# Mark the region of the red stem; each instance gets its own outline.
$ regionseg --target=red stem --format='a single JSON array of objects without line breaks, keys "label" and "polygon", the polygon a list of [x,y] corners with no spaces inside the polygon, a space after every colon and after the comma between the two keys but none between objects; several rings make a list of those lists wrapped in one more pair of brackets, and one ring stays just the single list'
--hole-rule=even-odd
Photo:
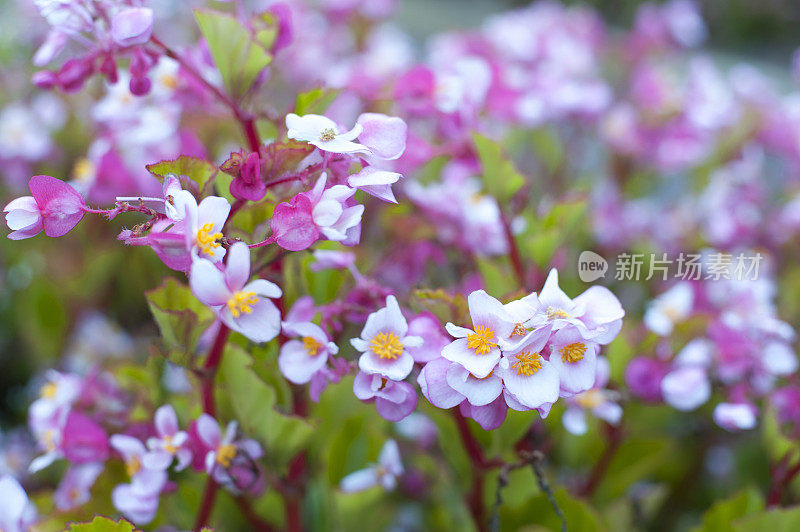
[{"label": "red stem", "polygon": [[197,516],[193,530],[196,531],[200,531],[207,524],[213,509],[216,495],[218,487],[212,476],[214,475],[209,475],[206,482],[201,503],[200,504],[199,512]]},{"label": "red stem", "polygon": [[607,441],[607,444],[603,452],[594,466],[586,483],[580,491],[579,494],[585,497],[591,497],[604,477],[613,458],[621,443],[622,439],[621,429],[617,426],[606,424],[606,429],[605,433]]},{"label": "red stem", "polygon": [[465,449],[473,465],[472,472],[472,481],[470,489],[465,499],[476,526],[479,532],[484,532],[488,530],[488,518],[486,512],[484,492],[484,484],[485,472],[490,469],[504,465],[503,461],[499,459],[487,459],[480,443],[471,432],[468,424],[458,407],[454,407],[451,411]]},{"label": "red stem", "polygon": [[505,214],[501,214],[501,220],[508,243],[509,247],[509,257],[520,287],[525,288],[526,284],[526,277],[524,265],[515,237],[513,234],[510,223]]},{"label": "red stem", "polygon": [[202,389],[202,394],[204,411],[210,415],[215,416],[214,385],[214,381],[215,375],[223,354],[225,344],[230,333],[230,329],[224,324],[220,322],[220,328],[215,339],[204,365],[204,371]]},{"label": "red stem", "polygon": [[248,500],[242,497],[237,497],[235,500],[241,512],[248,520],[251,526],[251,530],[258,532],[272,532],[276,529],[274,526],[260,517],[252,508]]},{"label": "red stem", "polygon": [[792,481],[800,472],[800,458],[790,469],[785,469],[789,461],[789,456],[785,456],[780,462],[772,471],[770,487],[766,503],[767,507],[774,507],[780,505],[785,491]]}]

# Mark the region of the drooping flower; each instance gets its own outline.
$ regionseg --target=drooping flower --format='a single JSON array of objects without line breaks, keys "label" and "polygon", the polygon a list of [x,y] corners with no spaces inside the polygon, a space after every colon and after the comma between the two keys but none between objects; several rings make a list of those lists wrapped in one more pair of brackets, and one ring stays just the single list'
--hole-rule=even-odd
[{"label": "drooping flower", "polygon": [[250,251],[244,242],[237,242],[231,246],[224,274],[211,262],[204,259],[196,259],[191,267],[190,284],[193,292],[201,301],[214,309],[220,319],[229,327],[256,342],[268,342],[280,333],[280,312],[270,299],[282,296],[282,290],[273,283],[264,279],[257,279],[247,283],[250,273]]},{"label": "drooping flower", "polygon": [[374,401],[376,409],[385,420],[396,422],[408,416],[416,407],[418,399],[417,394],[413,387],[406,382],[393,380],[378,373],[370,374],[361,371],[354,377],[353,388],[354,395],[361,401],[370,402]]},{"label": "drooping flower", "polygon": [[7,223],[12,232],[8,236],[11,240],[16,240],[33,237],[43,230],[48,237],[61,237],[77,225],[84,215],[85,204],[83,198],[70,186],[64,182],[51,176],[37,175],[30,179],[29,186],[32,196],[27,196],[15,199],[4,208]]},{"label": "drooping flower", "polygon": [[57,508],[62,511],[66,511],[81,506],[90,500],[90,490],[97,478],[104,469],[103,463],[91,462],[83,464],[71,466],[63,476],[53,496],[54,501]]},{"label": "drooping flower", "polygon": [[340,485],[341,490],[349,493],[362,491],[378,485],[387,490],[393,490],[397,483],[397,479],[404,471],[397,443],[393,440],[387,440],[380,453],[377,464],[368,468],[350,473],[341,480]]},{"label": "drooping flower", "polygon": [[202,444],[207,451],[204,462],[206,472],[214,477],[216,482],[235,492],[258,491],[260,487],[260,472],[255,463],[263,454],[262,448],[255,440],[243,438],[237,439],[237,421],[231,421],[227,426],[223,435],[217,422],[211,415],[203,414],[197,419],[196,426],[197,434]]},{"label": "drooping flower", "polygon": [[147,439],[147,446],[149,451],[143,458],[144,466],[150,469],[161,470],[167,469],[172,462],[173,458],[177,458],[176,470],[182,470],[191,463],[192,454],[186,445],[188,437],[187,433],[179,429],[176,413],[171,405],[164,405],[157,409],[154,418],[154,424],[157,436]]},{"label": "drooping flower", "polygon": [[359,360],[359,366],[362,371],[368,374],[378,374],[392,380],[399,381],[408,376],[413,368],[414,360],[407,348],[412,347],[421,347],[423,340],[418,336],[407,336],[408,325],[394,296],[388,296],[386,300],[386,306],[370,314],[362,331],[360,338],[351,339],[351,344],[362,354]]},{"label": "drooping flower", "polygon": [[603,420],[612,425],[617,425],[622,417],[622,408],[617,402],[618,394],[605,388],[609,378],[610,368],[608,361],[603,357],[597,357],[595,384],[592,388],[567,399],[567,407],[562,418],[562,423],[567,431],[575,435],[581,435],[586,433],[587,429],[586,412],[590,413],[595,417]]},{"label": "drooping flower", "polygon": [[332,120],[322,115],[310,114],[300,116],[290,112],[286,117],[287,136],[292,139],[308,142],[323,151],[334,153],[366,153],[370,151],[368,147],[353,141],[359,137],[363,130],[361,124],[356,124],[351,130],[340,134],[338,125]]},{"label": "drooping flower", "polygon": [[393,117],[378,113],[364,113],[358,117],[357,124],[362,130],[358,136],[358,140],[369,149],[373,156],[386,160],[393,160],[399,158],[406,149],[407,125],[401,118]]},{"label": "drooping flower", "polygon": [[198,206],[193,197],[186,196],[185,210],[186,214],[185,222],[185,233],[186,245],[193,255],[215,262],[219,262],[224,258],[226,251],[220,242],[223,236],[221,232],[228,217],[231,208],[229,203],[225,198],[214,196],[209,196],[203,199]]},{"label": "drooping flower", "polygon": [[305,249],[322,237],[348,245],[356,245],[360,238],[360,225],[365,206],[354,204],[352,198],[357,190],[344,185],[335,185],[325,190],[328,174],[323,172],[311,191],[298,194],[288,202],[281,203],[276,206],[270,225],[277,244],[287,250],[298,251]]},{"label": "drooping flower", "polygon": [[451,323],[446,324],[447,331],[456,339],[444,348],[441,353],[444,358],[461,365],[475,377],[479,379],[487,377],[492,371],[500,360],[501,354],[501,348],[506,346],[506,342],[510,337],[516,326],[513,318],[498,300],[489,295],[482,289],[471,293],[468,297],[469,310],[473,325],[473,330],[457,326]]},{"label": "drooping flower", "polygon": [[378,169],[372,166],[367,166],[357,173],[353,174],[348,177],[348,184],[352,187],[362,190],[384,201],[394,203],[398,203],[390,186],[395,183],[402,177],[399,173]]}]

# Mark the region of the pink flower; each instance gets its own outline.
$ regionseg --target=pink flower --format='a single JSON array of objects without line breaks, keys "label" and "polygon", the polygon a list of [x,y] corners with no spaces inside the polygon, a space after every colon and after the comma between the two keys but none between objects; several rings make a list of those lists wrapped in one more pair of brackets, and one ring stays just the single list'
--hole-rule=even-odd
[{"label": "pink flower", "polygon": [[641,356],[635,357],[627,364],[625,371],[625,381],[632,394],[637,398],[652,402],[660,401],[662,399],[661,386],[661,382],[668,370],[667,366],[663,361]]},{"label": "pink flower", "polygon": [[387,440],[380,453],[377,464],[368,468],[350,473],[340,481],[340,489],[347,493],[362,491],[378,485],[387,490],[393,490],[397,483],[397,479],[404,471],[397,443],[393,440]]},{"label": "pink flower", "polygon": [[284,335],[301,338],[288,341],[282,346],[278,358],[278,364],[282,374],[290,381],[296,384],[304,384],[310,382],[314,375],[325,367],[329,357],[338,353],[338,346],[329,340],[327,335],[323,329],[312,322],[295,323],[283,322]]},{"label": "pink flower", "polygon": [[711,397],[711,385],[705,368],[694,365],[680,365],[675,369],[669,372],[661,381],[661,392],[665,402],[679,410],[686,411],[694,410],[703,404]]},{"label": "pink flower", "polygon": [[130,484],[120,484],[113,489],[111,495],[112,502],[115,508],[136,525],[146,525],[154,519],[158,510],[160,493],[166,481],[166,472],[151,472],[152,477],[158,477],[157,481],[163,480],[160,484],[144,476],[136,477]]},{"label": "pink flower", "polygon": [[290,112],[286,118],[287,136],[292,139],[308,142],[323,151],[335,153],[366,153],[370,151],[366,146],[353,142],[362,133],[363,129],[361,125],[357,124],[349,132],[339,133],[339,127],[334,121],[322,115],[311,114],[300,116]]},{"label": "pink flower", "polygon": [[225,198],[213,196],[205,197],[198,206],[193,197],[186,196],[185,211],[187,217],[184,221],[186,246],[191,252],[195,256],[217,262],[222,260],[226,252],[225,248],[220,244],[223,236],[221,232],[230,212],[230,204]]},{"label": "pink flower", "polygon": [[153,23],[153,9],[142,7],[128,7],[117,12],[113,17],[111,21],[111,36],[116,43],[123,47],[127,46],[138,45],[147,43],[150,39]]},{"label": "pink flower", "polygon": [[188,271],[192,264],[192,255],[186,244],[185,221],[175,222],[167,218],[157,220],[152,226],[148,234],[143,236],[137,236],[132,230],[123,230],[117,238],[127,245],[136,246],[150,246],[167,267],[179,271]]},{"label": "pink flower", "polygon": [[362,129],[357,139],[370,150],[371,154],[381,159],[392,160],[399,158],[406,149],[407,124],[400,118],[377,113],[364,113],[359,116],[357,123]]},{"label": "pink flower", "polygon": [[352,205],[351,199],[357,190],[344,185],[335,185],[325,190],[327,175],[324,171],[311,191],[298,194],[289,202],[285,202],[276,206],[270,226],[278,245],[290,251],[299,251],[307,248],[323,236],[330,240],[341,242],[345,245],[356,245],[360,238],[360,224],[364,209],[364,205]]},{"label": "pink flower", "polygon": [[219,425],[215,419],[207,414],[202,414],[197,420],[196,426],[197,434],[207,451],[205,458],[205,469],[208,474],[212,475],[215,481],[235,491],[250,491],[258,486],[260,475],[259,471],[254,467],[254,461],[260,458],[263,454],[261,447],[254,439],[236,439],[237,431],[237,423],[233,420],[227,425],[224,435],[220,430]]},{"label": "pink flower", "polygon": [[83,414],[73,411],[67,416],[63,431],[61,446],[64,456],[67,460],[75,464],[103,461],[107,459],[109,454],[109,439],[103,428],[94,421]]},{"label": "pink flower", "polygon": [[377,412],[386,420],[396,422],[408,416],[416,407],[418,398],[415,390],[410,384],[391,380],[379,374],[368,374],[362,371],[355,376],[353,383],[353,393],[361,401],[370,402],[374,401]]},{"label": "pink flower", "polygon": [[478,290],[471,293],[468,297],[469,310],[473,325],[473,330],[457,326],[451,323],[446,323],[446,328],[450,335],[457,339],[445,347],[441,353],[444,358],[461,365],[475,377],[480,379],[488,376],[500,360],[501,354],[500,348],[505,346],[516,326],[513,318],[498,300],[492,297],[482,290]]},{"label": "pink flower", "polygon": [[156,410],[154,421],[157,437],[152,437],[147,440],[147,446],[150,452],[144,456],[143,463],[148,469],[163,470],[167,469],[172,462],[173,458],[177,458],[176,470],[182,470],[192,462],[192,454],[186,445],[188,437],[186,432],[179,430],[177,417],[172,405],[165,405]]},{"label": "pink flower", "polygon": [[0,528],[5,532],[24,532],[28,530],[36,520],[37,514],[35,506],[31,503],[25,491],[16,479],[9,475],[2,475],[0,478]]},{"label": "pink flower", "polygon": [[265,195],[267,189],[261,175],[261,162],[257,151],[249,154],[239,168],[238,174],[231,183],[229,188],[231,193],[235,198],[250,201],[260,201]]},{"label": "pink flower", "polygon": [[716,424],[730,432],[736,432],[740,430],[748,430],[754,428],[757,423],[757,410],[752,404],[743,402],[739,403],[732,403],[721,403],[716,406],[713,413],[713,418]]},{"label": "pink flower", "polygon": [[54,501],[57,508],[62,511],[66,511],[81,506],[90,500],[91,495],[90,490],[97,478],[104,469],[103,464],[98,462],[92,462],[83,464],[71,466],[63,476],[53,496]]},{"label": "pink flower", "polygon": [[231,246],[229,257],[223,274],[212,262],[197,258],[191,266],[190,283],[193,292],[200,301],[212,307],[223,322],[233,330],[242,334],[255,342],[268,342],[280,333],[280,312],[270,299],[280,297],[282,293],[280,288],[272,282],[262,279],[247,282],[250,275],[250,252],[246,244],[238,242]]},{"label": "pink flower", "polygon": [[14,241],[34,236],[44,229],[46,235],[50,237],[60,237],[67,233],[81,220],[84,215],[85,204],[83,198],[70,186],[61,180],[45,175],[37,175],[30,179],[29,186],[32,196],[27,196],[15,199],[4,208],[7,223],[12,232],[7,236]]},{"label": "pink flower", "polygon": [[349,176],[348,180],[348,184],[352,187],[362,190],[378,198],[391,203],[397,203],[390,185],[396,182],[402,177],[399,173],[381,170],[371,166],[367,166],[357,173]]},{"label": "pink flower", "polygon": [[367,374],[377,374],[396,381],[402,380],[409,375],[413,367],[414,359],[406,348],[413,347],[421,347],[423,340],[418,336],[407,336],[408,325],[394,296],[387,296],[385,307],[369,315],[360,338],[351,339],[351,343],[357,350],[362,352],[359,362],[359,368]]},{"label": "pink flower", "polygon": [[423,340],[422,345],[418,347],[408,347],[408,351],[413,357],[415,362],[422,363],[426,363],[441,356],[441,350],[451,342],[445,333],[439,321],[431,314],[426,312],[419,315],[412,319],[408,324],[408,331],[411,335],[420,336]]},{"label": "pink flower", "polygon": [[671,335],[674,325],[686,319],[691,313],[694,302],[694,294],[691,284],[687,282],[680,282],[653,300],[648,307],[644,316],[644,322],[648,329],[661,336]]}]

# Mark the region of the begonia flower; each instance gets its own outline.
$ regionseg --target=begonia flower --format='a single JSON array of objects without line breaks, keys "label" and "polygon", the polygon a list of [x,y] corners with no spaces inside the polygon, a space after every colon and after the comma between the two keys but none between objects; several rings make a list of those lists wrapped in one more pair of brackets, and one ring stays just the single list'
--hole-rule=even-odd
[{"label": "begonia flower", "polygon": [[31,237],[36,235],[43,230],[48,237],[61,237],[77,225],[84,216],[86,207],[83,199],[73,187],[58,179],[44,175],[38,175],[31,178],[28,185],[32,195],[18,198],[6,205],[3,211],[6,215],[6,221],[12,232],[8,236],[12,241]]},{"label": "begonia flower", "polygon": [[340,490],[349,493],[362,491],[378,485],[387,490],[393,490],[396,486],[398,477],[403,474],[404,470],[397,443],[393,440],[387,440],[381,450],[377,464],[371,467],[348,474],[340,482]]}]

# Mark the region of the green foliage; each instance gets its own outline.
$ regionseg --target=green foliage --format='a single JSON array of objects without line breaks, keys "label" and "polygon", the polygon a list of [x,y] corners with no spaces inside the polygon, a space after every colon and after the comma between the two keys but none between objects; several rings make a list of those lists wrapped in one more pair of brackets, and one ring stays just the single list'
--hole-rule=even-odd
[{"label": "green foliage", "polygon": [[565,154],[565,147],[559,137],[552,129],[546,128],[542,128],[531,131],[531,141],[533,149],[537,157],[551,173],[556,172],[563,163]]},{"label": "green foliage", "polygon": [[663,464],[668,463],[673,459],[675,451],[674,446],[669,440],[654,438],[631,438],[624,441],[616,452],[598,489],[598,497],[608,499],[612,499],[622,496],[632,484],[638,481],[650,478],[656,469]]},{"label": "green foliage", "polygon": [[161,286],[145,293],[151,313],[159,327],[165,347],[170,350],[170,359],[174,362],[188,367],[192,351],[203,331],[209,327],[214,319],[213,313],[208,307],[197,300],[187,285],[179,283],[175,278],[167,278]]},{"label": "green foliage", "polygon": [[207,10],[195,9],[195,17],[203,35],[207,42],[215,63],[221,75],[227,92],[237,100],[245,95],[263,69],[270,64],[272,58],[269,52],[264,48],[263,43],[269,41],[266,29],[261,29],[255,37],[234,17],[224,14]]},{"label": "green foliage", "polygon": [[731,530],[731,523],[735,520],[741,517],[759,512],[764,509],[764,502],[760,493],[752,487],[741,492],[726,500],[720,501],[715,504],[703,515],[702,524],[692,530],[695,532],[726,532]]},{"label": "green foliage", "polygon": [[196,185],[196,190],[191,191],[197,194],[205,195],[209,193],[213,178],[217,175],[218,171],[217,167],[210,162],[196,157],[186,156],[183,155],[174,160],[164,160],[157,163],[147,165],[146,167],[149,172],[161,181],[170,173],[179,176],[184,176],[188,178]]},{"label": "green foliage", "polygon": [[503,151],[499,144],[477,133],[472,136],[482,167],[484,184],[486,191],[502,203],[508,201],[525,183],[524,177],[519,173],[510,159]]},{"label": "green foliage", "polygon": [[532,213],[526,213],[526,220],[527,224],[523,233],[516,237],[522,254],[532,258],[542,267],[547,267],[555,251],[566,242],[576,227],[579,227],[586,215],[586,201],[582,199],[571,199],[555,204],[544,216],[538,217]]},{"label": "green foliage", "polygon": [[253,361],[244,349],[230,342],[226,347],[220,367],[220,375],[225,394],[233,410],[234,418],[238,420],[244,432],[260,441],[266,450],[265,462],[276,468],[283,468],[294,455],[304,447],[314,430],[313,426],[307,421],[300,417],[281,413],[275,409],[277,398],[276,391],[259,377],[252,367]]},{"label": "green foliage", "polygon": [[795,532],[800,529],[800,508],[792,508],[790,509],[773,509],[755,514],[748,515],[732,522],[732,527],[728,529],[737,532]]},{"label": "green foliage", "polygon": [[72,524],[70,525],[68,530],[71,532],[133,532],[135,529],[133,525],[126,520],[114,521],[106,517],[96,516],[90,523]]},{"label": "green foliage", "polygon": [[295,105],[295,113],[301,116],[308,114],[320,114],[324,113],[337,97],[340,91],[326,88],[316,88],[306,92],[298,94]]}]

